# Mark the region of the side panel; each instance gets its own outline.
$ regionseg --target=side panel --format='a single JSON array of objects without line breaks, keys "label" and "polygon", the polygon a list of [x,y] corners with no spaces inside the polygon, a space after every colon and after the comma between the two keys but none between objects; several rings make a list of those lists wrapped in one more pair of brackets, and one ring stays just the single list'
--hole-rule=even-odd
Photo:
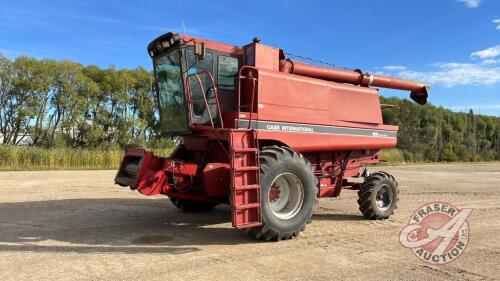
[{"label": "side panel", "polygon": [[[396,147],[397,127],[383,124],[378,91],[370,88],[342,84],[268,70],[259,68],[258,89],[258,112],[252,121],[250,127],[258,130],[258,139],[263,140],[279,141],[300,152],[376,149]],[[248,127],[248,121],[240,113],[240,128]]]},{"label": "side panel", "polygon": [[222,163],[207,163],[203,171],[202,176],[202,182],[203,188],[209,197],[218,196],[227,196],[230,192],[230,164]]},{"label": "side panel", "polygon": [[266,69],[274,71],[279,71],[279,50],[275,48],[260,44],[254,43],[253,46],[255,54],[254,62],[254,66],[260,69]]},{"label": "side panel", "polygon": [[382,118],[378,91],[370,88],[348,85],[289,74],[259,69],[259,86],[258,90],[259,118],[263,120],[269,120],[293,122],[297,123],[320,124],[330,125],[335,121],[343,121],[361,123],[382,124]]},{"label": "side panel", "polygon": [[[260,140],[275,140],[286,144],[298,152],[330,151],[351,150],[373,149],[394,148],[397,142],[396,135],[396,130],[389,131],[375,130],[351,130],[341,133],[321,133],[301,131],[289,131],[290,127],[308,128],[308,126],[270,125],[274,127],[269,128],[269,122],[261,121],[252,121],[252,127],[255,128],[258,126],[257,135]],[[244,121],[240,125],[245,126]],[[278,123],[282,125],[287,123]]]}]

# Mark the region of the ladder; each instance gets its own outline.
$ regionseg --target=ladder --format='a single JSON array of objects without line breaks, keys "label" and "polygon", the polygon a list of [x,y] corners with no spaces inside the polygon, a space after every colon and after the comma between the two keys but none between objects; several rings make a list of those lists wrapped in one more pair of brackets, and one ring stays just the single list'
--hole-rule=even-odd
[{"label": "ladder", "polygon": [[231,198],[232,220],[233,227],[240,229],[260,226],[262,222],[261,194],[259,177],[260,173],[259,166],[259,153],[257,141],[256,131],[251,129],[234,129],[230,131],[230,152],[231,164],[230,168],[231,174]]}]

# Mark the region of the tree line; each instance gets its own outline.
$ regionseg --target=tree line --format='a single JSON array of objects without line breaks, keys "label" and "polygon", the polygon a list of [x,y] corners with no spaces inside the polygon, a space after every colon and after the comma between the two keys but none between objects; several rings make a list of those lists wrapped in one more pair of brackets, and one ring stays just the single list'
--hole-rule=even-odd
[{"label": "tree line", "polygon": [[478,115],[474,114],[472,109],[467,113],[454,112],[445,108],[429,105],[421,106],[405,99],[391,98],[381,98],[381,103],[394,105],[383,110],[384,123],[399,126],[398,135],[398,148],[403,151],[404,159],[409,162],[436,161],[481,161],[500,160],[500,117]]},{"label": "tree line", "polygon": [[[130,69],[103,68],[93,65],[86,66],[69,60],[36,59],[28,56],[20,56],[13,60],[0,56],[0,133],[3,137],[2,144],[18,144],[24,137],[29,136],[32,145],[39,147],[75,147],[90,148],[114,145],[121,147],[131,144],[151,146],[162,142],[161,138],[156,101],[151,88],[153,78],[151,72],[141,67]],[[383,110],[384,123],[401,126],[398,135],[398,148],[402,150],[406,161],[465,161],[500,160],[500,117],[475,115],[472,110],[468,113],[457,113],[444,108],[430,105],[421,106],[407,100],[381,97],[382,103],[394,105]],[[167,144],[171,144],[170,140],[162,140]]]},{"label": "tree line", "polygon": [[155,102],[151,92],[152,76],[150,72],[142,67],[118,70],[113,67],[104,69],[94,65],[85,66],[69,60],[58,61],[47,59],[39,60],[31,57],[23,56],[10,60],[0,55],[0,132],[3,137],[3,144],[17,144],[28,135],[33,146],[47,146],[92,147],[114,143],[121,146],[138,141],[143,142],[158,138],[157,117]]}]

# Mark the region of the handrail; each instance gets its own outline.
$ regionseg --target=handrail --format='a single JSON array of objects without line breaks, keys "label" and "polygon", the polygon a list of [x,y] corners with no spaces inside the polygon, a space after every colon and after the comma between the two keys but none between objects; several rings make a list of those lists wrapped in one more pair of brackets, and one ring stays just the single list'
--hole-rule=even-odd
[{"label": "handrail", "polygon": [[[203,70],[196,73],[190,74],[186,77],[186,85],[188,98],[188,102],[190,105],[190,112],[191,110],[190,116],[192,121],[193,115],[193,101],[191,95],[191,90],[189,81],[191,77],[196,77],[202,93],[203,98],[210,120],[212,128],[215,128],[215,126],[209,105],[214,104],[212,103],[209,104],[206,96],[204,87],[202,82],[200,78],[200,74],[206,74],[210,78],[211,86],[211,91],[214,91],[214,95],[216,108],[220,123],[220,128],[224,128],[221,110],[219,101],[218,96],[217,89],[214,78],[211,72],[207,70]],[[208,91],[210,89],[210,88],[206,90]]]},{"label": "handrail", "polygon": [[[244,66],[239,70],[238,77],[239,77],[238,82],[237,108],[237,116],[236,125],[239,129],[240,122],[240,118],[241,108],[250,107],[249,113],[250,113],[247,129],[250,129],[253,117],[252,116],[252,112],[255,107],[255,100],[256,84],[258,79],[252,75],[254,71],[258,74],[258,69],[252,66]],[[252,81],[251,94],[252,92],[251,99],[251,103],[241,106],[242,85],[241,81],[244,79],[248,79]],[[249,70],[249,76],[243,76],[245,70]]]},{"label": "handrail", "polygon": [[[199,73],[195,73],[194,76],[197,80],[200,86],[201,91],[203,98],[203,102],[204,100],[205,104],[210,122],[211,122],[212,128],[215,128],[213,121],[213,117],[212,117],[210,108],[208,102],[208,101],[206,97],[205,92],[202,81],[201,80],[198,74]],[[194,111],[190,112],[193,113],[193,112]]]}]

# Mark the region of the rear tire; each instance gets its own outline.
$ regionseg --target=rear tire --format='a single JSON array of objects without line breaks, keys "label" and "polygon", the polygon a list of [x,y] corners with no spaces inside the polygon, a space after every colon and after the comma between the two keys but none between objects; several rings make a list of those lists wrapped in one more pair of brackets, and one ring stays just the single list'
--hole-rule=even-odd
[{"label": "rear tire", "polygon": [[262,204],[262,225],[248,230],[249,234],[259,239],[277,241],[298,236],[300,231],[304,231],[306,223],[310,222],[313,211],[317,201],[317,179],[313,173],[309,162],[300,154],[286,147],[273,146],[269,147],[264,147],[260,154],[261,206]]},{"label": "rear tire", "polygon": [[384,172],[375,172],[366,178],[361,188],[358,192],[358,200],[359,208],[365,218],[375,220],[389,218],[397,207],[397,203],[399,195],[399,190],[397,182],[392,175]]},{"label": "rear tire", "polygon": [[179,209],[183,211],[188,213],[192,213],[207,212],[212,210],[217,204],[200,201],[191,200],[187,199],[181,199],[173,197],[169,197],[171,202]]}]

